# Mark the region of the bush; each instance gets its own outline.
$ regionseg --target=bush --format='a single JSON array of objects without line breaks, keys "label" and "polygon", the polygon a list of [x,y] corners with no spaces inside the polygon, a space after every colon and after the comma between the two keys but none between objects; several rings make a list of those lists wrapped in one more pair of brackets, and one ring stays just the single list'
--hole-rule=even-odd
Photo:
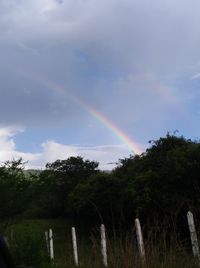
[{"label": "bush", "polygon": [[11,229],[9,230],[10,236],[9,243],[11,252],[17,265],[26,265],[33,266],[38,268],[43,266],[44,264],[49,262],[44,234],[42,234],[37,228],[33,228],[31,225],[18,224],[20,225],[16,225]]}]

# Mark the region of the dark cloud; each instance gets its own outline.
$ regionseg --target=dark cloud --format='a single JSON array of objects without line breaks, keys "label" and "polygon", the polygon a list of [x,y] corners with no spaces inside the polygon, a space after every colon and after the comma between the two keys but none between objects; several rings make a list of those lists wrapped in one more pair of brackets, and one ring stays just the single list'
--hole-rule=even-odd
[{"label": "dark cloud", "polygon": [[[143,0],[139,1],[123,0],[98,1],[85,0],[71,1],[40,0],[25,1],[6,0],[0,2],[0,32],[1,36],[0,47],[1,69],[0,76],[0,115],[0,123],[18,123],[24,125],[33,124],[37,125],[60,124],[68,122],[81,124],[88,121],[88,117],[85,112],[68,98],[66,94],[50,89],[43,83],[42,79],[50,80],[56,85],[62,85],[66,90],[78,96],[110,117],[123,127],[133,127],[142,122],[140,130],[151,121],[155,126],[163,125],[169,113],[173,112],[180,103],[185,94],[185,87],[180,93],[175,86],[177,78],[189,75],[188,66],[194,66],[199,59],[200,31],[198,26],[200,21],[199,11],[200,3],[194,0],[189,2],[177,1],[162,1],[154,0],[150,2]],[[168,95],[175,96],[178,91],[180,95],[174,99]],[[181,116],[178,112],[177,119]]]}]

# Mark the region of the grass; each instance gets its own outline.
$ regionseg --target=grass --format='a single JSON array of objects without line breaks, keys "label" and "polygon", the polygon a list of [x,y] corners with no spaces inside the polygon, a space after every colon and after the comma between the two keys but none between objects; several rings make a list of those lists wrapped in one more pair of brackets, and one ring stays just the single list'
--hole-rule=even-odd
[{"label": "grass", "polygon": [[[7,236],[13,256],[14,256],[17,264],[31,265],[37,268],[48,268],[52,267],[59,268],[70,268],[75,267],[73,259],[71,240],[71,224],[63,220],[26,220],[19,222],[11,223],[7,224],[3,223],[1,225],[1,232]],[[178,241],[174,235],[167,239],[165,234],[162,236],[156,237],[151,234],[145,241],[146,258],[143,263],[138,253],[134,229],[133,232],[125,235],[115,235],[107,239],[108,259],[108,267],[113,268],[172,268],[194,268],[199,267],[199,265],[192,255],[191,250],[185,247],[183,241]],[[77,231],[78,250],[79,254],[80,266],[82,268],[102,268],[100,241],[99,229],[95,229],[90,233],[82,235]],[[54,247],[55,259],[54,264],[50,262],[48,258],[44,232],[50,228],[53,228],[54,240]]]}]

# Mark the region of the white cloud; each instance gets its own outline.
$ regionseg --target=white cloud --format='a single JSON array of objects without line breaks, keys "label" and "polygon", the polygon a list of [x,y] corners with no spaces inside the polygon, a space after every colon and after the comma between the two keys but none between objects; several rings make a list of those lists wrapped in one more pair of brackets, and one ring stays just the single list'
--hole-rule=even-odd
[{"label": "white cloud", "polygon": [[18,151],[15,144],[14,137],[20,129],[8,128],[0,128],[0,162],[4,162],[8,160],[11,160],[22,157],[24,161],[28,161],[26,168],[32,168],[39,169],[44,168],[46,163],[54,161],[58,159],[66,159],[72,156],[81,156],[87,159],[96,161],[100,163],[99,167],[104,170],[109,170],[116,166],[115,163],[117,163],[119,159],[130,156],[130,150],[124,145],[113,145],[97,146],[93,146],[87,147],[75,145],[66,145],[58,143],[54,141],[48,141],[44,142],[41,146],[42,149],[41,152],[33,153]]},{"label": "white cloud", "polygon": [[120,158],[128,157],[130,155],[131,151],[124,145],[111,145],[97,146],[93,146],[87,147],[89,146],[70,145],[66,145],[60,144],[54,141],[48,141],[42,144],[43,151],[42,156],[43,160],[42,160],[44,163],[56,161],[54,160],[59,159],[66,159],[70,157],[71,156],[81,156],[87,159],[96,161],[100,163],[100,168],[103,169],[111,169],[116,165],[113,163],[117,163]]},{"label": "white cloud", "polygon": [[17,151],[16,146],[14,139],[14,137],[17,133],[25,131],[22,128],[14,126],[10,127],[1,127],[0,130],[0,162],[4,162],[8,160],[13,160],[13,159],[22,157],[25,160],[35,161],[40,155],[41,154],[36,154],[21,152]]}]

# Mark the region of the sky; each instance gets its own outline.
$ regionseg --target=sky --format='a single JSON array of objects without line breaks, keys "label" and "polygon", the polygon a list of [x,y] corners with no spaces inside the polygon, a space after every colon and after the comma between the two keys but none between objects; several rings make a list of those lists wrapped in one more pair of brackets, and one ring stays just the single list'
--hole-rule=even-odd
[{"label": "sky", "polygon": [[200,2],[196,0],[150,0],[4,0],[0,0],[0,163],[21,157],[27,162],[27,168],[44,168],[46,163],[72,156],[81,156],[85,159],[99,161],[101,169],[111,169],[115,167],[118,160],[135,154],[144,152],[149,145],[148,141],[157,139],[175,131],[189,139],[199,139],[200,135],[200,26]]}]

